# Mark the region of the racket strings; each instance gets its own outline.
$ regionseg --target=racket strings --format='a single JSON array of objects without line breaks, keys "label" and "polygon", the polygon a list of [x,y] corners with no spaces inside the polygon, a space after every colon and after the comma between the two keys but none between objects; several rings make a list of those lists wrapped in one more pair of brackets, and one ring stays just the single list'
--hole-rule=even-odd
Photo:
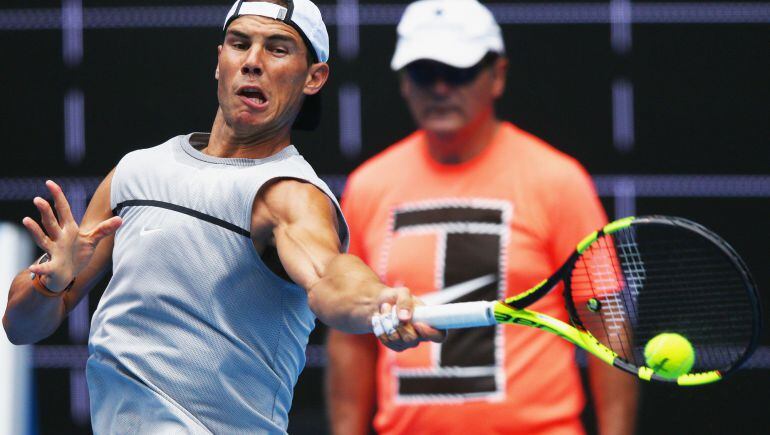
[{"label": "racket strings", "polygon": [[600,341],[627,361],[637,366],[645,365],[643,352],[646,342],[662,332],[676,332],[686,337],[695,348],[696,360],[693,372],[728,369],[743,356],[753,339],[753,304],[747,292],[745,278],[728,255],[711,241],[689,230],[669,225],[641,225],[630,227],[600,238],[583,253],[573,268],[569,290],[578,322]]},{"label": "racket strings", "polygon": [[[618,273],[619,266],[618,259],[608,244],[610,240],[606,238],[599,238],[582,256],[573,270],[571,287],[573,291],[573,299],[576,295],[581,299],[599,301],[598,311],[602,313],[601,320],[601,334],[596,334],[597,328],[592,323],[583,325],[598,339],[622,357],[633,355],[632,333],[630,325],[636,323],[635,312],[625,309],[628,304],[624,299],[629,298],[633,299],[638,292],[638,288],[644,283],[644,269],[638,266],[631,269],[625,279]],[[630,244],[622,244],[623,257],[637,259],[637,264],[642,260],[633,254]],[[582,289],[592,289],[591,294],[587,293]],[[627,292],[619,292],[618,288],[625,288]]]}]

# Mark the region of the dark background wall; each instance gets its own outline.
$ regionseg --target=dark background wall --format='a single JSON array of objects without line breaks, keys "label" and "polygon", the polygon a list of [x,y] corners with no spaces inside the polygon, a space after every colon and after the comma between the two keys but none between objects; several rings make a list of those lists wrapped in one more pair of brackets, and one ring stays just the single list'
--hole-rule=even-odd
[{"label": "dark background wall", "polygon": [[[770,218],[770,104],[768,36],[770,13],[769,2],[671,2],[614,0],[607,2],[487,2],[502,25],[511,62],[508,91],[498,105],[500,115],[579,159],[594,176],[609,216],[658,213],[683,216],[701,222],[726,238],[745,258],[755,275],[768,307]],[[0,126],[4,144],[0,165],[0,220],[19,222],[24,215],[36,216],[30,198],[43,192],[43,179],[50,176],[63,184],[77,214],[81,214],[96,183],[129,151],[158,144],[173,136],[193,131],[208,131],[217,106],[213,74],[222,21],[229,4],[200,1],[100,0],[4,0],[0,8]],[[297,134],[293,139],[307,159],[339,191],[348,171],[415,128],[399,95],[396,75],[388,69],[395,42],[395,27],[404,5],[354,0],[320,1],[332,42],[331,81],[324,90],[324,125],[314,134]],[[765,398],[770,390],[770,341],[765,333],[761,349],[745,371],[719,385],[683,390],[654,386],[643,387],[640,434],[702,433],[767,433],[770,421]],[[89,433],[88,406],[83,374],[89,317],[98,302],[100,287],[57,332],[34,348],[36,412],[39,433]],[[290,428],[291,433],[323,433],[325,429],[321,380],[324,366],[323,327],[312,336],[308,365],[297,386]]]}]

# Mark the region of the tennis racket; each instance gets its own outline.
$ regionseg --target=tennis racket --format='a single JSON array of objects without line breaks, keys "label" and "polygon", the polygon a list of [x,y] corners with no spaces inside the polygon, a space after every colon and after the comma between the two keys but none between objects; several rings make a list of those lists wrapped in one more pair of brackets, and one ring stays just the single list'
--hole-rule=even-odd
[{"label": "tennis racket", "polygon": [[[439,329],[463,328],[501,324],[516,324],[538,328],[554,334],[580,347],[610,365],[635,375],[644,380],[689,386],[715,382],[739,368],[756,348],[761,327],[761,310],[755,284],[745,264],[733,249],[717,235],[700,225],[682,218],[659,216],[621,218],[586,236],[567,260],[555,273],[532,288],[501,301],[484,301],[415,307],[412,321],[425,323]],[[694,351],[694,363],[688,373],[673,377],[663,377],[645,363],[644,348],[649,341],[662,333],[675,333],[687,338]],[[525,309],[554,289],[563,282],[563,294],[571,325],[544,314]],[[399,324],[394,311],[386,323]]]}]

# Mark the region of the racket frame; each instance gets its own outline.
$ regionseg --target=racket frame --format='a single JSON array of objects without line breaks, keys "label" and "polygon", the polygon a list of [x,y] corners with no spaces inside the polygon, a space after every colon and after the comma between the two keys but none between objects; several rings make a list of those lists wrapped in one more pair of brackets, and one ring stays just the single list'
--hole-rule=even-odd
[{"label": "racket frame", "polygon": [[[556,335],[587,351],[604,362],[646,380],[683,386],[700,385],[717,381],[739,368],[750,356],[757,347],[762,326],[760,301],[755,283],[744,262],[729,244],[712,232],[701,225],[685,219],[665,216],[652,215],[640,217],[628,217],[611,222],[587,236],[577,244],[576,249],[556,272],[530,289],[500,301],[493,302],[493,313],[495,321],[499,324],[516,324],[538,328]],[[639,367],[619,356],[593,336],[582,323],[578,315],[571,293],[571,271],[580,257],[589,247],[603,236],[628,228],[635,224],[657,224],[677,226],[693,231],[711,242],[720,249],[742,275],[751,304],[756,321],[752,326],[752,336],[749,344],[741,357],[725,371],[717,370],[685,374],[675,378],[668,378],[657,375],[651,368],[644,366]],[[571,325],[558,319],[525,308],[542,298],[557,286],[560,282],[564,283],[563,296]],[[415,320],[419,321],[418,313],[422,307],[417,307]],[[431,310],[436,307],[424,307]]]}]

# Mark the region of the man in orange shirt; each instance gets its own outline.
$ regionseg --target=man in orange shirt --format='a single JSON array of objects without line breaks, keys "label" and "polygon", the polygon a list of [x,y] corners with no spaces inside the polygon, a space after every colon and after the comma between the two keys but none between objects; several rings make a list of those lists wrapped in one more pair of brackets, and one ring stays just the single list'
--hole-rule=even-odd
[{"label": "man in orange shirt", "polygon": [[[399,38],[391,67],[400,73],[402,93],[420,129],[367,162],[352,174],[343,197],[343,209],[351,228],[351,252],[361,257],[390,285],[406,285],[420,296],[492,273],[497,281],[447,302],[500,299],[527,289],[555,271],[584,235],[604,225],[606,218],[588,175],[578,162],[511,124],[497,119],[493,104],[504,92],[507,65],[501,32],[491,13],[475,0],[423,0],[409,5],[398,27]],[[382,434],[583,434],[580,415],[585,403],[573,347],[564,340],[529,327],[491,327],[452,331],[444,343],[427,343],[400,354],[385,349],[371,336],[353,336],[333,331],[329,337],[328,402],[333,433],[348,435],[368,433],[375,408],[374,429]],[[601,435],[633,433],[636,402],[636,380],[589,357],[589,375]],[[559,293],[554,292],[537,302],[533,309],[564,320],[568,317]]]}]

